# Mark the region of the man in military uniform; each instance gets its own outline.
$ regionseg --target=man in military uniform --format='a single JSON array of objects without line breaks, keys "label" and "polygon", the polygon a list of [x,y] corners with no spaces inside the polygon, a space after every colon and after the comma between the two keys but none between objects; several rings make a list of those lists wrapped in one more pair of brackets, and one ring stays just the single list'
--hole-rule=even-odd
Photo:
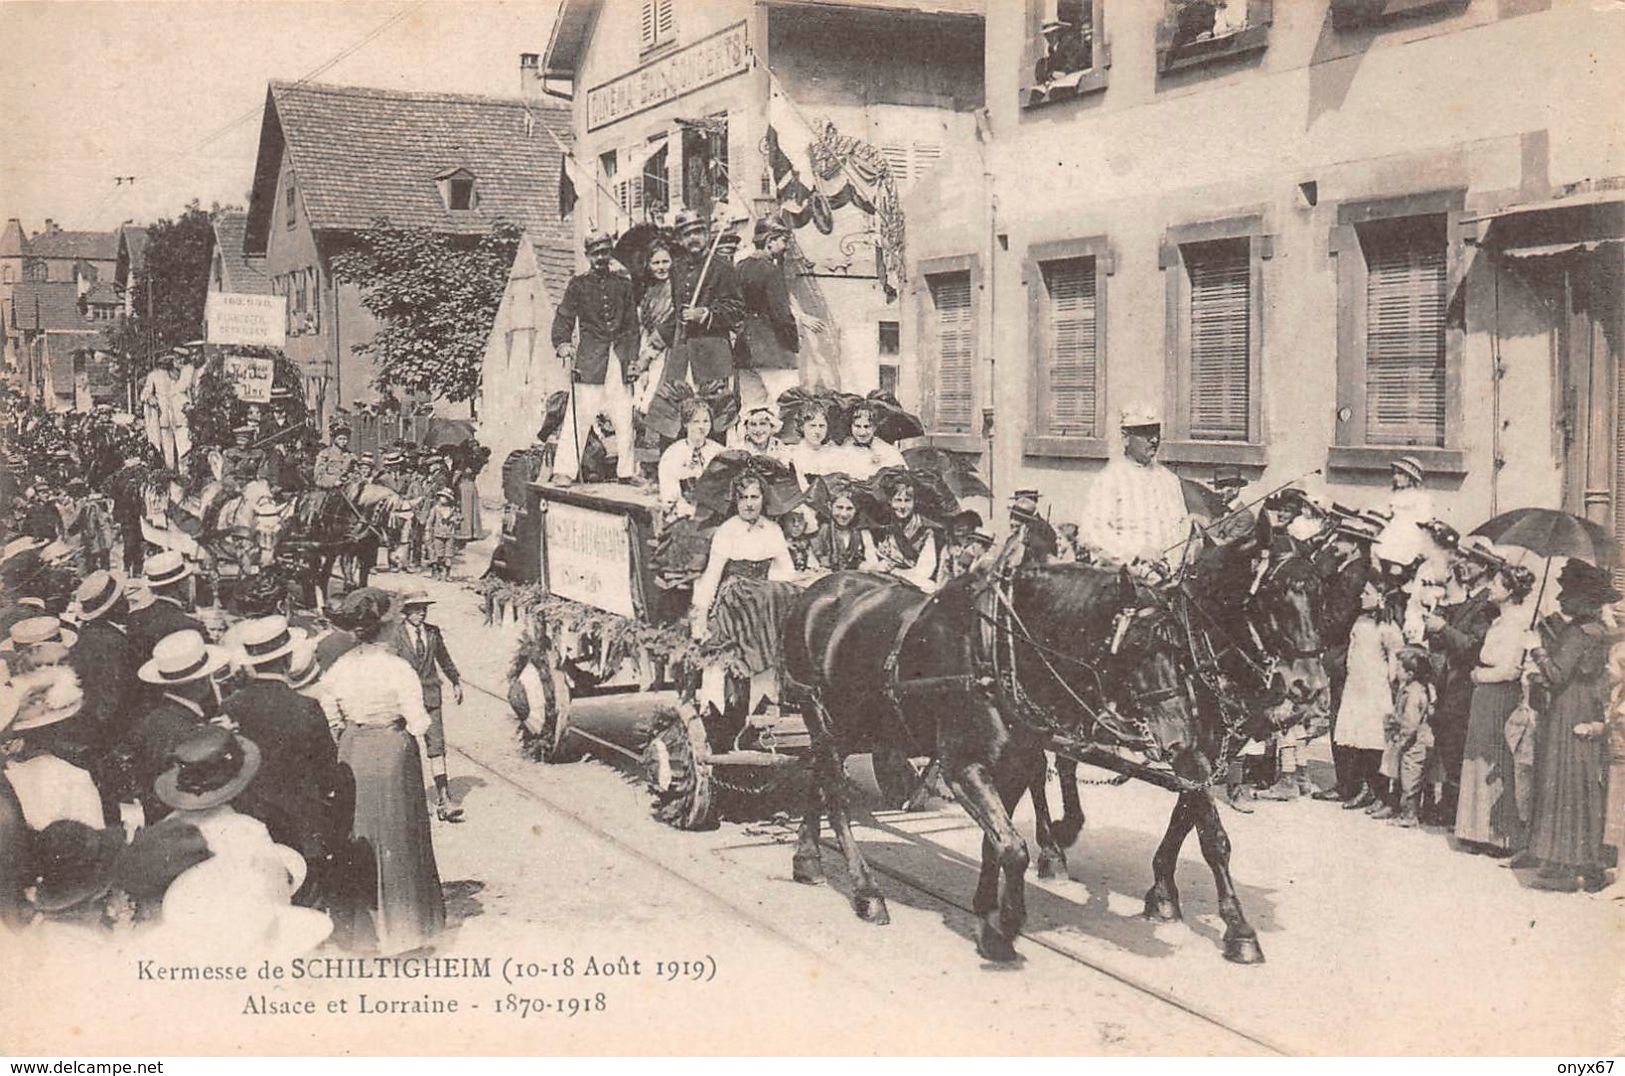
[{"label": "man in military uniform", "polygon": [[637,479],[630,383],[639,375],[638,354],[640,340],[636,292],[629,278],[610,271],[613,242],[606,234],[592,233],[585,241],[590,270],[571,279],[556,311],[550,335],[556,354],[571,367],[572,389],[561,429],[553,469],[553,480],[562,485],[575,481],[580,471],[581,456],[594,423],[603,414],[614,426],[617,455],[617,476],[624,481]]},{"label": "man in military uniform", "polygon": [[1180,478],[1156,459],[1162,435],[1160,415],[1147,407],[1127,408],[1121,417],[1124,454],[1110,461],[1092,482],[1080,513],[1080,537],[1085,545],[1106,561],[1124,564],[1177,559],[1179,548],[1189,534],[1189,519]]},{"label": "man in military uniform", "polygon": [[774,404],[785,391],[800,384],[800,342],[796,316],[790,300],[784,264],[790,236],[789,227],[773,217],[764,217],[756,222],[753,241],[757,249],[736,266],[745,315],[735,346],[735,361],[740,371],[751,371],[749,376],[741,374],[741,391],[746,407],[760,399]]},{"label": "man in military uniform", "polygon": [[240,490],[243,485],[260,477],[265,463],[265,455],[263,450],[251,447],[256,428],[251,425],[243,425],[234,429],[234,444],[222,451],[222,480],[230,488]]},{"label": "man in military uniform", "polygon": [[686,210],[678,214],[674,229],[682,249],[671,270],[672,299],[678,310],[680,338],[667,360],[661,386],[674,386],[689,378],[697,389],[717,380],[734,381],[732,334],[744,317],[744,306],[733,261],[719,254],[708,259],[709,244],[707,222],[697,214]]},{"label": "man in military uniform", "polygon": [[331,431],[331,443],[318,453],[315,461],[313,481],[318,490],[328,490],[340,487],[350,480],[357,465],[356,457],[349,450],[351,431],[344,426],[335,426]]}]

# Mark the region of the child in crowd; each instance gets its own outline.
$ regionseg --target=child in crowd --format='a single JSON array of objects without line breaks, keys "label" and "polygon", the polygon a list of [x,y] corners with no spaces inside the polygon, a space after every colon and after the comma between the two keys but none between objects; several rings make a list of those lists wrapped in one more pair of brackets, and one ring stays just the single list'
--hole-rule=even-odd
[{"label": "child in crowd", "polygon": [[1080,559],[1080,548],[1079,528],[1076,523],[1064,522],[1056,526],[1057,552],[1053,560],[1058,563],[1077,563]]},{"label": "child in crowd", "polygon": [[455,494],[447,487],[436,490],[434,506],[431,511],[426,525],[425,544],[425,555],[432,577],[438,579],[449,579],[452,558],[460,516],[455,505]]},{"label": "child in crowd", "polygon": [[1346,749],[1350,762],[1345,775],[1348,782],[1343,808],[1376,811],[1385,802],[1378,793],[1387,790],[1379,770],[1386,746],[1385,728],[1392,719],[1398,656],[1404,645],[1393,604],[1386,601],[1379,583],[1368,582],[1360,595],[1361,611],[1351,630],[1348,643],[1347,676],[1334,728],[1333,745]]},{"label": "child in crowd", "polygon": [[1422,781],[1433,745],[1431,722],[1435,700],[1432,657],[1428,649],[1407,645],[1398,655],[1400,679],[1395,695],[1394,717],[1389,726],[1388,750],[1385,756],[1384,769],[1389,770],[1393,788],[1387,814],[1375,812],[1374,817],[1392,816],[1397,825],[1411,829],[1417,825]]}]

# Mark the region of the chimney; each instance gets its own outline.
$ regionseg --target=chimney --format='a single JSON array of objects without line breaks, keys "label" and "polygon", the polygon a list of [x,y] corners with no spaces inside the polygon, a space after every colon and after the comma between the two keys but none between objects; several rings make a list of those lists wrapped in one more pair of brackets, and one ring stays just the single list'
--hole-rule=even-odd
[{"label": "chimney", "polygon": [[50,218],[46,218],[44,225],[44,234],[51,234],[58,230],[54,220]]},{"label": "chimney", "polygon": [[520,98],[527,101],[538,100],[544,96],[543,80],[541,74],[539,53],[520,53]]}]

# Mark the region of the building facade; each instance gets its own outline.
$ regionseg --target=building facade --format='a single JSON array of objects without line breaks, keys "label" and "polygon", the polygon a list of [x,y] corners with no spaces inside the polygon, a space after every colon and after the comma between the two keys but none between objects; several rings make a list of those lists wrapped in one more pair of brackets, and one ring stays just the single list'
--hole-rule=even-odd
[{"label": "building facade", "polygon": [[[947,160],[961,160],[975,148],[975,110],[982,106],[982,4],[973,0],[847,0],[817,3],[787,0],[562,0],[539,74],[549,92],[571,100],[575,158],[585,176],[575,217],[579,237],[591,229],[614,231],[689,209],[709,216],[719,205],[753,217],[773,210],[785,192],[769,143],[770,128],[785,150],[806,148],[807,134],[826,135],[831,150],[857,158],[866,175],[883,175],[868,201],[904,195]],[[903,305],[876,252],[882,214],[855,204],[832,178],[820,204],[797,221],[792,293],[803,309],[831,327],[825,338],[804,340],[802,357],[845,390],[895,385]],[[899,255],[920,226],[908,220],[884,238]]]},{"label": "building facade", "polygon": [[24,281],[15,286],[5,308],[6,324],[16,332],[14,385],[28,398],[53,411],[87,411],[99,403],[122,409],[128,405],[128,392],[103,336],[118,318],[121,301],[110,281],[93,283],[83,277],[78,281]]},{"label": "building facade", "polygon": [[568,241],[557,212],[559,157],[553,125],[567,130],[559,109],[512,99],[273,82],[268,91],[255,174],[240,253],[245,263],[257,262],[273,293],[287,297],[288,337],[285,353],[304,372],[308,405],[325,420],[340,407],[376,399],[374,362],[353,349],[374,339],[379,327],[356,285],[333,279],[332,257],[379,221],[425,228],[475,241],[499,221]]},{"label": "building facade", "polygon": [[1543,504],[1625,524],[1625,453],[1620,446],[1621,230],[1625,145],[1618,136],[1619,80],[1594,58],[1620,46],[1625,19],[1592,5],[1551,0],[1231,0],[1227,3],[1013,0],[988,6],[986,52],[987,107],[981,153],[906,202],[910,218],[933,221],[911,233],[905,379],[941,445],[980,456],[998,494],[1026,485],[1043,489],[1062,521],[1111,453],[1121,409],[1149,403],[1165,415],[1162,456],[1184,474],[1205,480],[1220,466],[1239,466],[1259,491],[1293,479],[1351,505],[1381,504],[1390,460],[1407,454],[1423,461],[1440,515],[1464,530],[1509,507]]}]

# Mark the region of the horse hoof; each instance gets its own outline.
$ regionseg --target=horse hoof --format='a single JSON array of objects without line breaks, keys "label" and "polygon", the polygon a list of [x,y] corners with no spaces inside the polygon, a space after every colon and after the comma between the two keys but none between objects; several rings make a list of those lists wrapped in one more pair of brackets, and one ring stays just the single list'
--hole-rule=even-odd
[{"label": "horse hoof", "polygon": [[826,880],[818,857],[796,857],[793,862],[793,880],[798,883],[815,886],[824,884]]},{"label": "horse hoof", "polygon": [[1180,921],[1183,917],[1177,898],[1163,896],[1154,889],[1147,893],[1145,900],[1144,917],[1152,921],[1167,922]]},{"label": "horse hoof", "polygon": [[1248,965],[1261,964],[1265,962],[1265,958],[1255,936],[1226,938],[1224,944],[1224,958],[1233,963]]},{"label": "horse hoof", "polygon": [[1068,874],[1068,863],[1065,855],[1059,852],[1053,853],[1044,852],[1039,855],[1036,870],[1037,877],[1041,879],[1066,878]]},{"label": "horse hoof", "polygon": [[977,944],[977,952],[984,959],[991,962],[1003,964],[1013,963],[1019,958],[1011,940],[999,932],[996,928],[984,922],[978,927]]},{"label": "horse hoof", "polygon": [[856,913],[861,920],[877,925],[886,925],[890,922],[888,910],[884,898],[877,895],[854,897],[853,904]]}]

